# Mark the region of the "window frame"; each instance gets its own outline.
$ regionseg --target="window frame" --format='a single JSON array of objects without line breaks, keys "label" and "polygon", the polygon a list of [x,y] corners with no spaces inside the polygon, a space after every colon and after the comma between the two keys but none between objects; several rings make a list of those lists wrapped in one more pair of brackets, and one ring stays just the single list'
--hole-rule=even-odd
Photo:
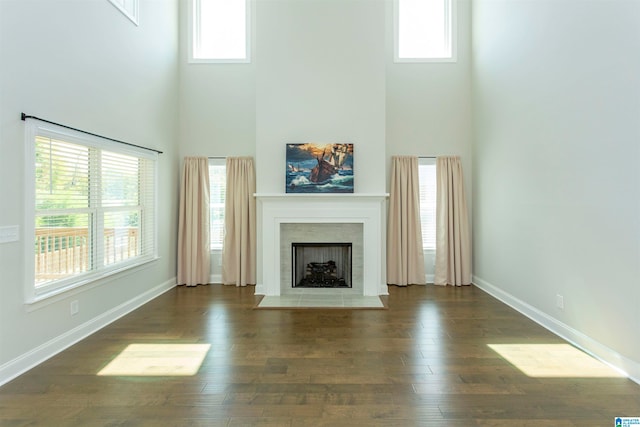
[{"label": "window frame", "polygon": [[[101,279],[148,263],[158,259],[157,231],[158,179],[158,153],[141,148],[133,147],[103,138],[49,123],[41,122],[37,120],[26,120],[25,125],[25,177],[24,181],[25,219],[23,252],[25,256],[24,296],[26,304],[33,304],[77,288],[95,283]],[[140,245],[143,252],[129,259],[107,264],[100,262],[98,267],[37,286],[36,281],[34,246],[36,234],[36,217],[40,214],[36,209],[36,137],[45,137],[83,146],[95,151],[103,151],[131,156],[150,161],[149,165],[148,176],[152,182],[140,179],[137,183],[146,185],[145,194],[139,194],[139,204],[135,206],[91,206],[68,210],[76,212],[86,211],[95,215],[92,223],[86,227],[91,238],[92,256],[102,252],[97,248],[104,244],[103,215],[110,213],[117,213],[123,209],[130,210],[140,209]],[[88,170],[87,177],[101,174],[102,168],[95,171]],[[65,209],[54,211],[54,214],[64,213]]]},{"label": "window frame", "polygon": [[429,57],[407,58],[399,56],[399,4],[401,0],[393,0],[393,47],[394,63],[450,63],[457,62],[457,0],[442,0],[448,3],[449,44],[450,52],[450,56],[434,57]]},{"label": "window frame", "polygon": [[195,56],[195,51],[200,35],[199,29],[202,25],[201,19],[199,13],[201,0],[188,0],[188,63],[199,64],[247,64],[252,62],[252,43],[253,25],[252,0],[245,0],[245,58],[203,58]]}]

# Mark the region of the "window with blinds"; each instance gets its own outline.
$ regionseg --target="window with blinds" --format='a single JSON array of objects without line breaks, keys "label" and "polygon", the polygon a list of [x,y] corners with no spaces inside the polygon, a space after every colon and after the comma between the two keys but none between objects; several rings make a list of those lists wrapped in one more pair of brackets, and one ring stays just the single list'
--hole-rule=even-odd
[{"label": "window with blinds", "polygon": [[156,257],[156,193],[155,189],[157,154],[79,132],[71,131],[52,125],[28,121],[27,126],[27,175],[29,202],[33,202],[33,235],[32,246],[27,251],[33,253],[26,259],[34,261],[27,282],[32,284],[26,299],[36,300],[58,290],[77,286],[107,274],[140,264]]},{"label": "window with blinds", "polygon": [[431,158],[419,158],[419,177],[420,199],[420,210],[423,246],[423,250],[435,250],[436,246],[436,166],[435,159]]},{"label": "window with blinds", "polygon": [[226,159],[209,159],[210,198],[210,250],[222,250],[223,245],[224,231],[225,198],[226,188]]}]

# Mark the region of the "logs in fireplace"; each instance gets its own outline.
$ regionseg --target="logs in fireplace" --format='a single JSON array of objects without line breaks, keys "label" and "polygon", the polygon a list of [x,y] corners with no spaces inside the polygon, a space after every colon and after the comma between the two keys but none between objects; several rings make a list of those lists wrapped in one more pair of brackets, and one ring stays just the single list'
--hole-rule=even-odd
[{"label": "logs in fireplace", "polygon": [[351,288],[351,243],[292,243],[292,286],[296,288]]}]

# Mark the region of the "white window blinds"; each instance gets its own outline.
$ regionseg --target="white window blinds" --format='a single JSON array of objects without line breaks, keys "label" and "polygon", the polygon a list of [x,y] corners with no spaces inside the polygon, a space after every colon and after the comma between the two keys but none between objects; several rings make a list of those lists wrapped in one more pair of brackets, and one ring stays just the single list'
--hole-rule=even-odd
[{"label": "white window blinds", "polygon": [[436,166],[434,158],[419,158],[419,176],[420,198],[420,210],[422,234],[423,245],[423,249],[428,250],[435,250],[436,244]]},{"label": "white window blinds", "polygon": [[224,230],[225,196],[226,197],[226,159],[209,159],[209,166],[210,194],[210,250],[221,250],[223,246]]}]

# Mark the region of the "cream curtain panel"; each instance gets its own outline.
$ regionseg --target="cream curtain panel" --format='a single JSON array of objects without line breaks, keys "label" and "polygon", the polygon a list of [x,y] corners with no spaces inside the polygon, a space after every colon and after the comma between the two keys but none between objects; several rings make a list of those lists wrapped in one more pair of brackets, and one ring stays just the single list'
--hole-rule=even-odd
[{"label": "cream curtain panel", "polygon": [[402,286],[410,284],[426,284],[422,242],[420,212],[420,199],[418,173],[418,158],[409,156],[393,156],[392,160],[389,214],[387,232],[387,283]]},{"label": "cream curtain panel", "polygon": [[199,157],[186,157],[184,161],[181,179],[179,214],[177,285],[195,286],[199,284],[208,284],[210,276],[209,207],[209,186],[208,159]]},{"label": "cream curtain panel", "polygon": [[256,204],[254,195],[256,187],[255,172],[253,159],[248,157],[228,157],[226,163],[225,229],[222,258],[222,280],[224,284],[243,286],[256,283]]},{"label": "cream curtain panel", "polygon": [[438,157],[436,162],[437,180],[436,243],[436,259],[434,284],[439,285],[451,285],[458,286],[471,284],[471,245],[468,215],[464,188],[462,168],[460,158],[456,157]]}]

